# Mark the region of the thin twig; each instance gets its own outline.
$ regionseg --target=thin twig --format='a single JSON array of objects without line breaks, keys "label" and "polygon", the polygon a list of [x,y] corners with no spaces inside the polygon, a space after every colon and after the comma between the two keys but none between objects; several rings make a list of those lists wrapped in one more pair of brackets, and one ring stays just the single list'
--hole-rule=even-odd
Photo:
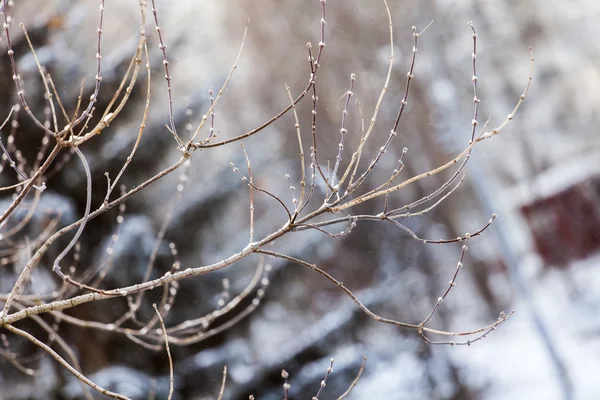
[{"label": "thin twig", "polygon": [[[228,76],[208,110],[203,116],[201,122],[192,136],[189,140],[190,146],[192,143],[208,119],[208,115],[211,115],[219,100],[223,94],[236,69],[243,50],[247,35],[249,25],[249,21],[248,19],[244,32],[241,45],[233,65]],[[209,143],[208,140],[204,142],[193,144],[196,147],[205,148],[214,147],[233,142],[242,138],[235,138],[216,143]],[[249,136],[253,133],[249,133],[247,135]],[[211,137],[209,134],[209,140]]]},{"label": "thin twig", "polygon": [[153,307],[160,322],[160,325],[162,330],[165,343],[165,347],[168,358],[169,364],[169,389],[168,400],[171,400],[173,393],[174,381],[173,362],[171,354],[169,345],[167,331],[163,319],[155,303]]},{"label": "thin twig", "polygon": [[155,24],[155,29],[157,33],[159,40],[159,47],[162,52],[163,58],[163,65],[165,72],[165,77],[167,84],[167,88],[169,108],[169,114],[170,130],[176,140],[178,144],[178,147],[182,148],[184,146],[183,142],[177,133],[176,127],[174,119],[173,107],[172,90],[171,82],[172,78],[169,71],[169,62],[168,62],[166,49],[167,47],[163,40],[162,31],[160,27],[158,18],[158,14],[155,3],[155,0],[152,0],[152,12],[154,16]]},{"label": "thin twig", "polygon": [[23,23],[21,23],[20,26],[22,30],[28,44],[30,50],[33,56],[38,69],[38,71],[41,76],[44,87],[45,93],[51,110],[51,114],[53,118],[55,133],[57,133],[59,129],[58,127],[57,116],[53,100],[53,96],[49,88],[48,81],[46,74],[40,63],[33,45],[32,44],[26,29]]},{"label": "thin twig", "polygon": [[142,119],[134,145],[130,153],[121,169],[107,191],[104,201],[105,206],[109,201],[109,197],[132,160],[139,146],[146,127],[146,122],[150,106],[151,90],[151,72],[150,63],[146,41],[143,42],[143,43],[146,60],[147,78],[147,88],[146,99]]},{"label": "thin twig", "polygon": [[333,366],[334,360],[332,357],[330,360],[330,364],[326,372],[324,379],[320,382],[320,386],[316,396],[313,397],[312,400],[319,400],[319,397],[326,386],[327,382],[333,371]]},{"label": "thin twig", "polygon": [[351,81],[349,90],[345,93],[346,99],[344,107],[342,114],[342,118],[340,132],[340,141],[338,147],[338,154],[336,157],[336,161],[331,177],[331,182],[335,190],[336,186],[335,180],[337,176],[337,172],[341,162],[344,146],[345,137],[347,132],[346,126],[345,124],[348,113],[348,106],[351,98],[353,94],[354,85],[356,78],[355,74],[352,72],[350,81]]},{"label": "thin twig", "polygon": [[290,211],[283,201],[279,197],[268,191],[257,186],[248,178],[242,174],[232,161],[230,165],[234,173],[238,174],[245,183],[250,187],[256,190],[266,194],[270,197],[274,199],[283,207],[287,214],[289,222],[292,218],[292,215]]},{"label": "thin twig", "polygon": [[222,382],[219,394],[217,400],[222,400],[224,393],[226,383],[227,375],[227,366],[225,365],[223,369],[223,375]]},{"label": "thin twig", "polygon": [[[241,146],[243,150],[246,159],[247,165],[248,174],[249,182],[248,187],[249,185],[249,199],[250,203],[249,207],[250,215],[250,226],[249,228],[250,232],[249,234],[250,238],[249,242],[252,243],[254,240],[254,191],[253,193],[254,187],[251,166],[249,157],[247,152],[243,144]],[[289,210],[288,213],[289,215]]]},{"label": "thin twig", "polygon": [[[13,185],[11,188],[19,186],[25,184],[29,179],[16,165],[16,164],[12,159],[9,152],[4,145],[0,138],[0,147],[3,153],[7,159],[10,166],[18,175],[18,176],[24,181],[16,185]],[[0,126],[0,130],[4,128],[4,127],[10,119],[16,107],[12,106],[10,111],[7,117],[4,121]],[[39,191],[43,191],[46,187],[44,182],[41,186],[33,185],[34,188]],[[1,190],[7,190],[5,187]]]},{"label": "thin twig", "polygon": [[290,223],[293,223],[301,210],[301,205],[303,204],[306,190],[306,181],[305,160],[304,151],[300,129],[300,125],[298,116],[294,102],[291,93],[289,86],[286,83],[286,88],[292,109],[295,121],[296,134],[298,142],[299,150],[299,155],[301,171],[301,178],[300,182],[301,188],[301,192],[300,197],[298,201],[298,207],[297,205]]},{"label": "thin twig", "polygon": [[82,373],[72,366],[51,348],[36,338],[36,337],[25,331],[8,324],[2,326],[13,333],[25,338],[45,351],[70,372],[79,380],[83,382],[93,389],[106,396],[122,400],[132,400],[129,398],[117,393],[115,393],[103,388],[90,380],[82,374]]},{"label": "thin twig", "polygon": [[356,385],[361,377],[362,374],[364,370],[367,358],[368,357],[364,356],[362,361],[361,366],[357,374],[357,375],[351,384],[345,392],[340,396],[339,396],[337,400],[341,400],[349,394]]},{"label": "thin twig", "polygon": [[289,378],[289,373],[284,369],[282,369],[281,374],[281,376],[284,380],[283,386],[284,394],[284,400],[288,400],[289,392],[289,391],[291,388],[291,386],[288,380]]},{"label": "thin twig", "polygon": [[77,148],[75,148],[76,153],[80,159],[86,176],[86,204],[84,214],[78,229],[70,243],[67,246],[56,258],[53,265],[53,270],[62,280],[66,280],[67,276],[63,273],[59,264],[62,260],[75,245],[79,239],[84,229],[90,214],[92,191],[91,172],[88,164],[82,152]]}]

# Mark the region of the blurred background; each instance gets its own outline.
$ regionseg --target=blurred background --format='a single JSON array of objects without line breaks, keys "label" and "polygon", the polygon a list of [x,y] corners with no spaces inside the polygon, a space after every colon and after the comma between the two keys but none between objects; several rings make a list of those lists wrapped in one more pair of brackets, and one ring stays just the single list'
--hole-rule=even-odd
[{"label": "blurred background", "polygon": [[[370,160],[387,138],[402,97],[413,48],[412,25],[419,31],[434,21],[419,39],[415,76],[397,138],[367,183],[373,188],[388,178],[405,146],[408,150],[401,179],[422,173],[453,158],[468,145],[473,109],[471,20],[478,33],[477,63],[481,104],[479,121],[496,128],[511,113],[529,78],[530,46],[536,58],[532,86],[522,107],[501,134],[476,146],[463,185],[435,210],[405,222],[418,236],[437,240],[457,237],[481,228],[495,212],[499,217],[482,236],[472,239],[457,284],[429,325],[439,330],[468,331],[490,324],[503,312],[517,311],[491,335],[469,347],[425,345],[416,332],[374,322],[323,277],[301,266],[265,259],[272,266],[265,297],[257,309],[232,328],[190,347],[173,347],[177,399],[216,399],[224,365],[229,367],[225,398],[283,398],[281,368],[290,372],[291,398],[311,398],[317,391],[332,357],[335,369],[322,398],[337,398],[354,379],[366,355],[366,368],[351,399],[593,399],[600,393],[600,272],[600,145],[598,104],[600,89],[600,3],[592,0],[459,0],[388,0],[393,23],[394,69],[366,157]],[[210,103],[208,90],[219,91],[236,57],[249,18],[247,41],[235,74],[214,114],[217,140],[237,136],[261,124],[289,104],[286,83],[296,95],[304,89],[309,76],[306,42],[320,42],[320,2],[316,0],[198,1],[156,2],[172,74],[175,116],[180,133],[199,122]],[[350,234],[334,240],[316,231],[290,234],[271,248],[316,264],[354,291],[358,298],[379,315],[412,323],[422,322],[446,288],[460,256],[461,244],[423,245],[392,224],[360,221]],[[229,166],[230,161],[245,171],[244,153],[238,144],[197,152],[185,173],[185,190],[175,206],[159,252],[156,276],[171,268],[170,242],[176,245],[183,268],[212,264],[240,250],[248,243],[248,189]],[[344,98],[353,72],[357,76],[354,91],[368,123],[384,83],[390,57],[388,21],[384,1],[328,0],[325,48],[319,77],[319,153],[322,160],[336,160]],[[13,45],[26,95],[37,115],[44,116],[43,86],[18,24],[25,23],[41,62],[52,75],[66,106],[74,110],[82,77],[86,78],[85,93],[92,92],[99,1],[21,0],[11,8]],[[140,281],[182,175],[178,173],[161,180],[127,202],[120,225],[116,209],[90,222],[80,242],[80,266],[103,264],[109,247],[114,268],[104,284],[107,289]],[[155,381],[157,398],[165,398],[168,388],[168,364],[164,351],[151,352],[121,336],[59,324],[58,331],[75,348],[85,374],[106,387],[143,400]],[[131,188],[177,160],[179,154],[168,130],[168,102],[162,60],[150,13],[147,25],[152,69],[152,100],[145,135],[123,182]],[[289,114],[245,142],[256,182],[292,205],[286,172],[299,187],[299,160],[293,114]],[[96,208],[104,198],[105,172],[116,175],[133,146],[144,107],[146,75],[144,71],[122,115],[100,136],[82,148],[93,172]],[[99,104],[108,104],[137,46],[140,16],[137,1],[106,3],[102,44],[102,85]],[[214,311],[223,295],[223,279],[233,296],[247,285],[262,259],[252,256],[222,271],[182,282],[167,326]],[[0,363],[0,399],[76,399],[82,394],[74,379],[48,356],[37,356],[38,376],[28,377],[6,362]],[[43,224],[44,210],[61,210],[63,225],[81,217],[85,204],[84,175],[77,160],[67,154],[62,168],[51,175],[32,224]],[[273,199],[256,194],[256,238],[283,226],[287,216]],[[21,112],[13,151],[25,160],[35,157],[43,136]],[[110,323],[127,311],[126,301],[112,300],[70,310],[79,317]],[[0,69],[0,115],[5,116],[17,100],[6,50],[2,50]],[[389,198],[398,207],[434,191],[450,174],[424,179]],[[56,246],[32,278],[31,293],[45,293],[59,286],[49,270],[61,246]],[[360,137],[359,111],[353,100],[349,108],[347,145],[343,161],[347,163]],[[0,289],[9,292],[22,260],[4,260]],[[297,106],[305,145],[310,142],[310,100]],[[377,214],[384,207],[382,198],[360,207],[359,212]],[[2,186],[14,183],[14,173],[6,167],[0,177]],[[141,310],[141,318],[153,317],[150,300]],[[323,192],[316,192],[315,207],[321,204]]]}]

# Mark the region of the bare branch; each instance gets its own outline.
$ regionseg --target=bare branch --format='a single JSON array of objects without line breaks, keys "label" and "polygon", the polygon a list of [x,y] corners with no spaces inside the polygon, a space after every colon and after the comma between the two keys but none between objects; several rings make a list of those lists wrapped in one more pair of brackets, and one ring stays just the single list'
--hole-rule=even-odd
[{"label": "bare branch", "polygon": [[219,394],[217,400],[222,400],[224,393],[227,376],[227,366],[224,366],[223,371],[223,375],[222,382]]},{"label": "bare branch", "polygon": [[70,372],[78,379],[93,389],[106,396],[122,400],[131,400],[128,397],[106,390],[90,380],[75,368],[72,366],[57,353],[52,349],[29,333],[23,330],[17,328],[9,324],[3,324],[2,327],[13,333],[25,338],[45,351]]},{"label": "bare branch", "polygon": [[341,400],[348,395],[351,391],[356,385],[360,379],[364,370],[367,358],[368,357],[364,356],[363,359],[361,366],[356,377],[346,391],[339,397],[338,396],[338,400]]},{"label": "bare branch", "polygon": [[158,309],[154,303],[152,308],[154,308],[158,317],[162,331],[164,336],[165,346],[169,362],[169,389],[168,400],[171,400],[173,393],[174,378],[173,371],[173,362],[169,346],[167,331],[162,317]]}]

